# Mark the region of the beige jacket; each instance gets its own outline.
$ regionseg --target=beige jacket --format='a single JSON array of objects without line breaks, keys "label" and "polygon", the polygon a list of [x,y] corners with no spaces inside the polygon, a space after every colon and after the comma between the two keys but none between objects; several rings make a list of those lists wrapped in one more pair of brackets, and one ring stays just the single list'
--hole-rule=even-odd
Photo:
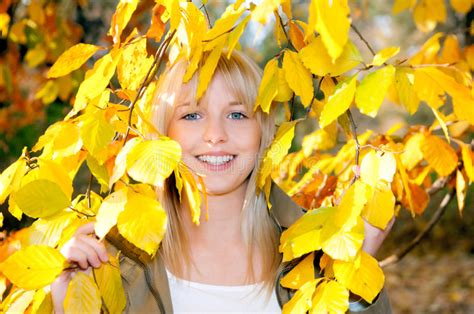
[{"label": "beige jacket", "polygon": [[[118,249],[122,251],[122,256],[120,265],[121,269],[124,288],[127,296],[127,302],[126,313],[173,313],[173,309],[171,299],[166,271],[162,260],[158,258],[151,259],[146,253],[138,249],[129,243],[115,231],[107,236],[107,240]],[[286,228],[304,213],[288,196],[275,185],[272,189],[271,198],[272,206],[272,212],[277,223],[282,228]],[[391,313],[391,308],[387,295],[383,289],[381,293],[377,298],[375,302],[364,310],[356,313],[370,314],[374,313]],[[281,287],[277,281],[276,286],[276,293],[281,306],[291,298],[292,294],[289,290]]]}]

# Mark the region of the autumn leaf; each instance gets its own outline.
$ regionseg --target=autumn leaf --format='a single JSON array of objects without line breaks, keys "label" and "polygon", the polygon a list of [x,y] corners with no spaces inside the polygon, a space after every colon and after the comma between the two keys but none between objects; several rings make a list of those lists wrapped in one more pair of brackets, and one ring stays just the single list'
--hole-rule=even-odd
[{"label": "autumn leaf", "polygon": [[[362,62],[362,58],[356,46],[350,41],[346,43],[341,54],[337,59],[333,61],[324,46],[321,37],[317,37],[309,44],[302,49],[299,53],[302,63],[314,74],[320,76],[330,75],[331,76],[338,76],[349,71],[354,68]],[[319,56],[316,58],[313,56]]]},{"label": "autumn leaf", "polygon": [[123,211],[128,200],[128,194],[127,188],[124,188],[114,192],[106,197],[102,203],[98,211],[96,218],[96,222],[94,225],[95,230],[95,234],[101,239],[105,238],[105,237],[112,227],[116,225],[119,214]]},{"label": "autumn leaf", "polygon": [[397,68],[395,74],[395,85],[397,92],[399,101],[407,110],[410,114],[414,114],[418,110],[419,102],[420,102],[416,92],[414,88],[414,84],[415,78],[414,70],[405,68]]},{"label": "autumn leaf", "polygon": [[122,285],[122,281],[118,259],[116,257],[109,255],[109,260],[107,263],[103,263],[100,268],[93,270],[95,279],[105,306],[109,313],[122,313],[126,306],[126,296]]},{"label": "autumn leaf", "polygon": [[345,81],[339,83],[336,88],[334,94],[330,95],[326,104],[321,114],[319,122],[321,128],[325,127],[335,120],[347,110],[350,106],[354,98],[355,93],[356,89],[357,76],[353,76]]},{"label": "autumn leaf", "polygon": [[310,72],[302,63],[297,53],[287,50],[284,55],[283,60],[283,68],[285,75],[286,80],[290,88],[294,91],[296,95],[300,97],[302,104],[306,107],[310,105],[313,98],[313,87],[312,76]]},{"label": "autumn leaf", "polygon": [[24,289],[32,290],[41,288],[53,282],[66,266],[66,258],[58,251],[50,247],[42,245],[34,245],[21,249],[13,254],[0,264],[0,271],[12,282],[17,286]]},{"label": "autumn leaf", "polygon": [[413,11],[413,17],[417,26],[421,31],[426,32],[432,31],[435,27],[438,22],[445,22],[446,18],[446,8],[443,0],[420,0],[416,5]]},{"label": "autumn leaf", "polygon": [[334,280],[324,281],[317,286],[312,299],[312,307],[310,312],[315,314],[320,313],[344,313],[348,310],[349,306],[349,292],[343,285],[338,282]]},{"label": "autumn leaf", "polygon": [[145,38],[129,43],[123,48],[122,58],[117,65],[117,74],[120,84],[123,89],[131,90],[133,91],[138,89],[144,81],[145,78],[153,63],[153,57],[148,57],[146,49],[146,41]]},{"label": "autumn leaf", "polygon": [[355,103],[361,112],[373,118],[375,117],[387,93],[389,87],[393,81],[395,73],[395,67],[388,65],[364,77],[357,88],[355,95]]},{"label": "autumn leaf", "polygon": [[152,140],[139,143],[131,148],[127,156],[127,172],[134,180],[145,183],[151,184],[157,186],[162,186],[164,181],[173,171],[177,166],[178,162],[181,158],[181,148],[178,143],[168,138],[163,137],[158,140]]},{"label": "autumn leaf", "polygon": [[454,149],[447,143],[445,141],[434,135],[426,135],[422,143],[421,148],[424,157],[440,176],[447,176],[454,171],[456,167],[458,162],[458,158],[456,153]]},{"label": "autumn leaf", "polygon": [[260,84],[256,101],[254,108],[255,111],[259,106],[263,112],[268,113],[270,109],[272,102],[278,93],[279,81],[279,72],[278,63],[277,59],[273,58],[266,65],[263,72],[263,76]]},{"label": "autumn leaf", "polygon": [[336,260],[333,265],[334,270],[334,274],[337,280],[352,292],[364,298],[367,302],[371,303],[381,290],[384,284],[384,275],[378,264],[377,260],[365,252],[361,251],[359,257],[361,261],[357,263],[347,262]]},{"label": "autumn leaf", "polygon": [[100,293],[92,275],[88,275],[82,272],[76,272],[69,284],[64,301],[64,313],[100,313],[102,302]]},{"label": "autumn leaf", "polygon": [[307,282],[302,286],[300,288],[290,300],[290,301],[285,304],[282,309],[282,314],[288,314],[305,313],[311,308],[312,304],[311,299],[317,284],[321,279],[314,279]]},{"label": "autumn leaf", "polygon": [[399,53],[400,49],[399,47],[388,47],[381,50],[374,56],[372,62],[367,66],[380,66],[383,64],[389,59],[393,57]]},{"label": "autumn leaf", "polygon": [[120,45],[120,38],[123,31],[127,25],[133,13],[136,9],[139,1],[137,0],[120,0],[116,10],[113,16],[110,28],[108,32],[108,35],[112,36],[113,41],[115,45]]},{"label": "autumn leaf", "polygon": [[60,77],[66,75],[75,70],[79,68],[93,55],[102,47],[88,44],[80,43],[73,46],[64,52],[56,61],[50,69],[47,74],[47,78],[55,78]]},{"label": "autumn leaf", "polygon": [[315,271],[313,262],[314,260],[314,253],[312,253],[307,256],[297,265],[280,280],[280,284],[284,287],[291,289],[297,290],[304,284],[314,279],[315,277]]},{"label": "autumn leaf", "polygon": [[424,135],[420,133],[416,133],[409,137],[405,144],[404,150],[401,155],[401,161],[408,171],[412,169],[423,159],[423,153],[421,150],[421,145],[424,140]]}]

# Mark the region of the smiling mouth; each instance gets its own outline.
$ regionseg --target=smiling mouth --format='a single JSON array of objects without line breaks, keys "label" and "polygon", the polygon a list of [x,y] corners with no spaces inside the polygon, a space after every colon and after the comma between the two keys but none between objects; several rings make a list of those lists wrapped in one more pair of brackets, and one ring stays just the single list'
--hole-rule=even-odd
[{"label": "smiling mouth", "polygon": [[211,165],[217,166],[226,164],[233,160],[236,156],[237,155],[225,155],[221,156],[203,155],[199,155],[201,156],[197,156],[197,157],[200,161],[208,164]]}]

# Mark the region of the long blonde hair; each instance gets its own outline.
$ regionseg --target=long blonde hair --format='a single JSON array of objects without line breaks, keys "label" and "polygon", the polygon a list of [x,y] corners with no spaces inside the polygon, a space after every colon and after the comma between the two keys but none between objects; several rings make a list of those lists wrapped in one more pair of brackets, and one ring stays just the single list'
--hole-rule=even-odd
[{"label": "long blonde hair", "polygon": [[[262,278],[268,288],[273,287],[275,276],[281,260],[278,250],[278,231],[269,213],[263,193],[257,196],[256,191],[256,179],[261,160],[266,149],[273,140],[275,129],[273,113],[265,114],[259,109],[254,113],[261,130],[261,141],[257,161],[250,176],[242,211],[242,223],[241,227],[242,235],[248,251],[248,268],[246,281],[252,282],[256,280],[252,262],[256,251],[261,252],[263,269]],[[183,218],[179,211],[180,203],[173,175],[165,183],[163,189],[158,192],[159,198],[168,215],[168,228],[161,245],[160,255],[172,272],[181,277],[192,264],[189,251],[189,241],[183,227]],[[166,69],[160,78],[153,102],[152,115],[153,123],[162,134],[166,135],[177,98],[184,92],[196,93],[199,72],[206,59],[207,55],[203,59],[195,74],[184,89],[182,81],[189,64],[186,60],[182,59]],[[218,62],[215,74],[219,73],[238,101],[247,105],[248,112],[252,112],[262,74],[261,70],[249,57],[235,50],[227,59],[227,52],[223,51]]]}]

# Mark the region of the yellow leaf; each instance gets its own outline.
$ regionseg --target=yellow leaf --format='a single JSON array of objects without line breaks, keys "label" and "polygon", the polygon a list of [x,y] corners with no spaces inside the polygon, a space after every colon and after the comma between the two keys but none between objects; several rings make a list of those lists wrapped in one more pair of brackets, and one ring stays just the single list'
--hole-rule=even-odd
[{"label": "yellow leaf", "polygon": [[84,121],[80,128],[80,135],[85,147],[89,152],[92,156],[96,157],[107,145],[113,138],[115,134],[115,131],[111,124],[107,121],[105,115],[105,111],[99,110],[94,113],[88,114],[84,116],[83,115]]},{"label": "yellow leaf", "polygon": [[375,188],[379,186],[387,187],[393,181],[393,177],[396,171],[396,161],[392,153],[388,152],[384,153],[380,152],[376,152],[372,150],[363,157],[360,168],[360,173],[361,181]]},{"label": "yellow leaf", "polygon": [[252,15],[248,15],[240,22],[238,24],[235,28],[230,34],[228,40],[228,49],[227,58],[230,58],[232,52],[238,43]]},{"label": "yellow leaf", "polygon": [[435,80],[422,69],[415,69],[414,89],[419,99],[426,102],[430,107],[437,109],[444,104],[445,100],[444,96],[445,92],[444,88],[438,85]]},{"label": "yellow leaf", "polygon": [[199,74],[198,85],[196,94],[196,98],[199,99],[205,92],[213,76],[219,60],[221,57],[226,38],[225,36],[221,36],[221,41],[217,45],[211,52],[205,61],[201,69]]},{"label": "yellow leaf", "polygon": [[298,121],[293,121],[289,122],[282,123],[277,132],[274,140],[272,144],[265,153],[265,156],[261,164],[257,177],[257,187],[260,191],[263,188],[268,177],[273,169],[274,166],[279,164],[287,153],[291,145],[294,135],[295,130],[295,126]]},{"label": "yellow leaf", "polygon": [[57,97],[59,92],[59,88],[58,84],[54,81],[53,80],[49,80],[43,86],[35,95],[35,99],[42,99],[40,100],[44,103],[43,104],[47,105],[53,102]]},{"label": "yellow leaf", "polygon": [[115,45],[120,44],[120,37],[123,31],[127,25],[138,4],[139,0],[120,0],[116,10],[112,18],[111,25],[109,30],[108,35],[112,36],[113,41]]},{"label": "yellow leaf", "polygon": [[339,83],[336,88],[334,94],[330,95],[326,104],[321,114],[319,122],[321,128],[324,128],[348,110],[354,98],[355,93],[356,89],[357,75],[344,81]]},{"label": "yellow leaf", "polygon": [[51,247],[56,247],[60,239],[62,233],[65,228],[73,221],[76,216],[76,213],[66,212],[60,212],[59,214],[50,217],[38,219],[32,224],[28,230],[29,245],[47,245]]},{"label": "yellow leaf", "polygon": [[73,109],[67,116],[66,118],[73,116],[82,110],[86,108],[87,104],[102,93],[108,85],[114,73],[121,56],[121,50],[113,50],[97,61],[92,69],[86,72],[86,77],[79,87]]},{"label": "yellow leaf", "polygon": [[466,188],[466,184],[465,179],[461,171],[457,170],[456,175],[456,193],[458,205],[459,213],[460,211],[461,215],[465,205],[466,192],[467,194]]},{"label": "yellow leaf", "polygon": [[170,27],[169,31],[171,32],[177,28],[180,23],[181,18],[180,7],[180,2],[175,0],[160,0],[160,3],[166,7],[167,13],[170,19]]},{"label": "yellow leaf", "polygon": [[10,16],[6,13],[0,13],[0,36],[1,38],[5,38],[8,33],[8,29],[10,21]]},{"label": "yellow leaf", "polygon": [[37,44],[35,47],[28,50],[25,56],[25,59],[27,63],[30,68],[34,68],[38,66],[43,63],[46,59],[47,55],[47,51],[45,47],[41,44]]},{"label": "yellow leaf", "polygon": [[457,154],[453,148],[447,143],[443,140],[436,136],[432,135],[426,135],[422,143],[421,148],[424,157],[440,176],[447,176],[455,170],[457,166],[458,160]]},{"label": "yellow leaf", "polygon": [[316,290],[312,299],[312,307],[310,313],[314,314],[321,313],[344,313],[348,310],[349,304],[349,292],[343,285],[336,281],[332,280],[331,281],[323,282],[317,286]]},{"label": "yellow leaf", "polygon": [[36,291],[34,296],[33,301],[31,304],[30,312],[28,313],[52,313],[53,311],[51,293],[47,293],[44,291],[49,289],[48,288],[44,288]]},{"label": "yellow leaf", "polygon": [[445,136],[445,137],[449,144],[450,142],[450,138],[445,120],[446,120],[446,118],[442,113],[437,110],[433,108],[431,108],[434,115],[436,119],[437,123],[433,123],[433,124],[430,129],[431,130],[438,125],[440,126]]},{"label": "yellow leaf", "polygon": [[335,61],[341,54],[348,40],[348,35],[351,21],[350,20],[350,11],[347,0],[328,1],[312,0],[310,5],[315,7],[316,17],[316,21],[314,27],[320,34],[323,42],[332,60]]},{"label": "yellow leaf", "polygon": [[311,298],[314,292],[316,285],[321,279],[314,279],[305,283],[295,294],[290,300],[290,301],[285,304],[282,309],[282,314],[293,314],[306,313],[311,307],[312,303]]},{"label": "yellow leaf", "polygon": [[414,56],[410,58],[410,64],[412,65],[421,64],[436,63],[437,55],[440,49],[440,38],[445,35],[439,31],[432,36],[425,42],[421,48]]},{"label": "yellow leaf", "polygon": [[117,67],[117,73],[120,84],[123,89],[131,90],[133,91],[138,89],[144,81],[146,75],[153,63],[153,57],[148,57],[146,49],[146,39],[144,38],[128,44],[123,48],[122,58]]},{"label": "yellow leaf", "polygon": [[83,43],[79,43],[71,47],[64,52],[60,56],[49,70],[47,74],[47,78],[55,78],[59,77],[64,76],[75,70],[79,69],[85,62],[101,48],[97,46]]},{"label": "yellow leaf", "polygon": [[295,92],[296,95],[300,97],[302,104],[306,107],[310,105],[313,98],[313,87],[312,76],[309,70],[304,66],[299,57],[297,53],[287,50],[284,55],[283,62],[283,67],[285,75],[286,80],[291,89]]},{"label": "yellow leaf", "polygon": [[[117,221],[117,227],[120,233],[130,242],[150,255],[154,256],[166,230],[167,218],[166,214],[161,205],[156,199],[129,191],[126,205],[124,210],[119,215]],[[140,209],[140,214],[137,216],[137,209]]]},{"label": "yellow leaf", "polygon": [[2,313],[8,314],[25,313],[26,309],[28,308],[33,299],[36,291],[20,289],[17,288],[10,292],[9,294],[2,303]]},{"label": "yellow leaf", "polygon": [[274,35],[276,39],[277,43],[280,48],[282,47],[282,44],[286,44],[287,42],[287,40],[283,26],[284,25],[278,12],[279,11],[274,11],[275,19],[276,19],[275,24],[274,31]]},{"label": "yellow leaf", "polygon": [[417,3],[414,9],[413,13],[413,17],[418,28],[419,29],[424,32],[428,32],[433,30],[438,22],[444,23],[446,19],[446,8],[443,0],[422,0]]},{"label": "yellow leaf", "polygon": [[355,94],[355,102],[360,111],[368,116],[375,117],[388,91],[389,86],[391,85],[394,79],[395,69],[391,64],[365,76],[360,83]]},{"label": "yellow leaf", "polygon": [[306,257],[280,280],[280,284],[284,287],[291,289],[297,290],[304,284],[309,281],[313,280],[315,277],[315,272],[313,263],[314,259],[314,253],[311,253]]},{"label": "yellow leaf", "polygon": [[344,194],[337,208],[335,216],[332,223],[339,228],[346,230],[352,229],[357,223],[357,218],[359,217],[362,210],[367,201],[367,185],[359,181],[357,181],[347,189]]},{"label": "yellow leaf", "polygon": [[116,182],[125,174],[126,170],[127,162],[126,164],[127,156],[131,150],[133,148],[139,143],[143,142],[143,140],[139,137],[135,137],[126,142],[124,146],[117,155],[116,160],[115,158],[115,163],[112,174],[109,181],[109,186],[110,186]]},{"label": "yellow leaf", "polygon": [[158,140],[152,140],[139,143],[132,148],[131,149],[127,156],[127,172],[134,180],[145,183],[151,184],[157,186],[162,186],[164,181],[173,171],[176,167],[181,157],[181,148],[178,143],[165,137],[162,137]]},{"label": "yellow leaf", "polygon": [[469,179],[469,184],[473,182],[474,180],[474,155],[471,150],[469,145],[465,144],[462,144],[461,147],[462,151],[462,155],[463,165],[467,175]]},{"label": "yellow leaf", "polygon": [[277,59],[273,58],[266,65],[263,72],[263,76],[259,88],[254,109],[255,110],[260,106],[263,112],[268,113],[270,109],[272,102],[278,93],[279,81],[279,72],[278,63]]},{"label": "yellow leaf", "polygon": [[371,224],[381,229],[385,229],[388,223],[394,215],[395,202],[395,198],[391,189],[383,189],[368,187],[370,195],[366,204],[362,212],[362,216]]},{"label": "yellow leaf", "polygon": [[293,96],[293,92],[290,87],[287,81],[286,82],[285,74],[284,70],[282,68],[278,68],[278,89],[277,87],[278,92],[273,101],[282,102],[290,101]]},{"label": "yellow leaf", "polygon": [[93,277],[82,272],[76,272],[74,276],[69,284],[64,301],[64,312],[68,314],[71,313],[100,313],[102,302],[100,293]]},{"label": "yellow leaf", "polygon": [[38,289],[50,284],[55,280],[58,275],[62,272],[66,265],[66,260],[60,252],[48,246],[38,245],[40,246],[28,246],[16,252],[9,257],[2,263],[0,265],[0,271],[12,282],[18,287],[29,290]]},{"label": "yellow leaf", "polygon": [[239,19],[245,11],[245,7],[241,6],[236,9],[233,4],[229,4],[224,13],[220,17],[220,18],[216,20],[213,27],[208,31],[204,37],[204,41],[210,41],[220,36],[225,33],[229,32],[235,25]]},{"label": "yellow leaf", "polygon": [[296,49],[298,51],[299,51],[306,45],[304,41],[304,34],[302,30],[300,28],[294,21],[290,20],[289,23],[289,35],[291,42]]},{"label": "yellow leaf", "polygon": [[112,227],[116,225],[119,214],[123,211],[128,200],[128,193],[127,188],[124,188],[114,192],[105,198],[101,205],[99,209],[96,217],[95,230],[95,234],[101,239],[105,238],[105,237]]},{"label": "yellow leaf", "polygon": [[423,134],[419,133],[415,133],[406,141],[404,149],[401,155],[401,161],[408,171],[412,169],[423,159],[423,153],[421,150],[421,145],[424,139]]},{"label": "yellow leaf", "polygon": [[378,52],[373,58],[372,62],[368,65],[376,66],[380,66],[384,63],[389,59],[397,55],[400,50],[400,47],[387,47]]},{"label": "yellow leaf", "polygon": [[414,70],[406,68],[397,68],[395,74],[395,85],[400,103],[407,109],[410,114],[414,114],[417,110],[419,105],[419,100],[414,88],[414,83],[415,79]]},{"label": "yellow leaf", "polygon": [[[199,225],[200,221],[201,211],[201,196],[199,188],[196,182],[195,178],[189,169],[185,165],[180,163],[178,166],[178,176],[183,187],[185,192],[191,213],[191,217],[194,224]],[[182,190],[179,194],[182,195]],[[203,184],[202,186],[205,190]],[[178,185],[178,179],[177,182]]]},{"label": "yellow leaf", "polygon": [[439,63],[443,63],[454,64],[458,62],[462,59],[462,55],[459,43],[457,37],[453,34],[449,34],[451,35],[447,35],[445,40],[444,41],[443,48],[441,56],[439,60]]},{"label": "yellow leaf", "polygon": [[49,180],[39,179],[30,182],[21,187],[18,191],[15,192],[13,196],[18,207],[27,215],[34,218],[50,216],[66,208],[70,205],[70,201],[58,184]]},{"label": "yellow leaf", "polygon": [[416,0],[395,0],[392,9],[392,13],[395,15],[403,11],[411,8],[416,4]]},{"label": "yellow leaf", "polygon": [[364,298],[367,302],[371,303],[376,296],[377,296],[383,287],[385,278],[383,272],[379,266],[377,260],[365,252],[361,251],[360,259],[360,263],[346,262],[336,260],[333,266],[336,279],[352,292]]},{"label": "yellow leaf", "polygon": [[315,131],[305,136],[302,143],[303,149],[305,156],[309,157],[314,150],[325,150],[330,149],[336,145],[337,141],[337,136],[338,132],[337,127],[337,123],[333,122],[326,127]]},{"label": "yellow leaf", "polygon": [[[334,259],[345,261],[354,260],[359,250],[361,249],[364,237],[364,222],[358,215],[354,220],[356,221],[355,225],[350,229],[346,228],[352,224],[348,224],[342,228],[330,221],[321,234],[321,238],[328,239],[321,245],[324,252]],[[357,210],[360,206],[356,206]],[[348,222],[352,222],[349,219]]]},{"label": "yellow leaf", "polygon": [[450,0],[451,5],[455,11],[462,14],[466,14],[470,11],[473,4],[473,2],[469,0]]},{"label": "yellow leaf", "polygon": [[10,193],[18,188],[20,184],[21,180],[26,173],[28,168],[27,169],[26,163],[22,156],[18,160],[13,163],[6,169],[3,172],[0,176],[0,204],[3,204]]},{"label": "yellow leaf", "polygon": [[109,255],[109,263],[103,263],[100,268],[93,270],[95,279],[99,288],[100,294],[103,300],[108,313],[122,313],[125,308],[127,298],[123,289],[121,276],[118,259],[113,256]]},{"label": "yellow leaf", "polygon": [[[358,65],[361,64],[362,60],[361,56],[356,46],[350,41],[346,43],[340,56],[333,62],[323,44],[321,37],[319,36],[313,40],[310,44],[303,48],[299,53],[302,63],[314,74],[320,76],[330,75],[331,76],[338,76],[349,71]],[[319,56],[316,58],[313,56]]]},{"label": "yellow leaf", "polygon": [[278,5],[284,0],[263,0],[258,4],[252,12],[252,20],[256,21],[262,24],[266,24],[268,16],[278,9]]},{"label": "yellow leaf", "polygon": [[334,216],[336,208],[328,207],[322,207],[308,212],[300,218],[281,234],[279,250],[283,255],[283,261],[287,261],[313,251],[320,250],[324,239],[321,238],[321,231],[329,222]]}]

